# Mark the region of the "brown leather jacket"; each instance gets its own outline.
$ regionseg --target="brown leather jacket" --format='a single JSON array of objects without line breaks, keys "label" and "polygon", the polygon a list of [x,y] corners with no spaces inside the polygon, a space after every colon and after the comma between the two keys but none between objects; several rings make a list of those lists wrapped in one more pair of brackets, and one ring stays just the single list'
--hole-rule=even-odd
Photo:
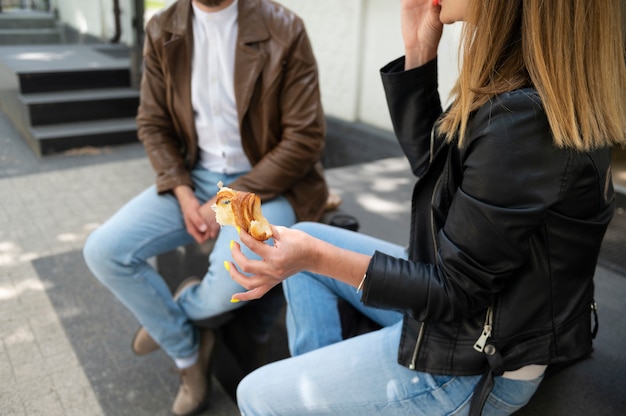
[{"label": "brown leather jacket", "polygon": [[[318,220],[322,215],[328,192],[320,161],[325,139],[325,125],[319,90],[317,66],[304,25],[300,18],[285,8],[268,0],[239,0],[238,35],[235,63],[235,92],[243,149],[254,169],[228,185],[232,188],[256,193],[263,201],[284,194],[293,206],[299,220]],[[192,14],[191,0],[179,0],[150,19],[147,25],[144,49],[144,71],[141,86],[140,104],[137,117],[138,133],[157,176],[157,188],[160,193],[168,192],[178,185],[184,184],[194,187],[189,173],[198,160],[197,138],[191,100],[191,63],[193,47]]]}]

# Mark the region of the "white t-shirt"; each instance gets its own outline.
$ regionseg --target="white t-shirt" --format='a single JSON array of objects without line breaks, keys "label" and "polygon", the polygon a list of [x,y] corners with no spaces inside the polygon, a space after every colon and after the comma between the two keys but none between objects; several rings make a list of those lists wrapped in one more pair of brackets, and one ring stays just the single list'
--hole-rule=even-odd
[{"label": "white t-shirt", "polygon": [[228,174],[249,171],[251,166],[242,148],[234,90],[235,51],[237,38],[238,22],[237,0],[224,9],[213,13],[208,13],[200,9],[192,2],[194,14],[193,19],[194,51],[193,49],[191,89],[192,93],[192,102],[200,152],[200,162],[207,170]]}]

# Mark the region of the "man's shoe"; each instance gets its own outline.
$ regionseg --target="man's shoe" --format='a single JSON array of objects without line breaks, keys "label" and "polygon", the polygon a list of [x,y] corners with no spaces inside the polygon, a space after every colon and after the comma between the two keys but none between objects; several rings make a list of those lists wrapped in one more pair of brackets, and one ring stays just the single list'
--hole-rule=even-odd
[{"label": "man's shoe", "polygon": [[[142,325],[138,330],[135,335],[131,344],[131,349],[135,354],[140,356],[148,354],[160,349],[159,345],[150,335],[146,329]],[[179,297],[183,290],[190,286],[200,284],[201,280],[197,278],[193,277],[183,281],[177,289],[174,295],[174,301]]]},{"label": "man's shoe", "polygon": [[135,335],[131,344],[132,351],[137,355],[141,356],[146,355],[160,349],[159,345],[149,334],[146,329],[142,325],[137,331]]},{"label": "man's shoe", "polygon": [[177,416],[189,416],[197,414],[205,410],[209,404],[210,382],[211,376],[208,366],[213,350],[215,343],[215,337],[213,331],[205,330],[201,332],[198,361],[190,367],[179,371],[181,382],[178,392],[171,409],[173,414]]}]

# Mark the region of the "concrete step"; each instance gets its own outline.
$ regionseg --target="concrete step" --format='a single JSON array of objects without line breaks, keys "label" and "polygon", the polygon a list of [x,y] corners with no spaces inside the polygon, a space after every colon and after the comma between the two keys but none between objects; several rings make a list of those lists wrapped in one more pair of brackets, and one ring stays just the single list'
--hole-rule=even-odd
[{"label": "concrete step", "polygon": [[56,17],[51,13],[34,11],[22,10],[7,10],[6,12],[0,13],[0,29],[42,29],[47,28],[51,29],[56,27]]},{"label": "concrete step", "polygon": [[90,89],[128,87],[130,84],[130,72],[128,68],[101,68],[103,69],[81,70],[75,70],[69,69],[65,71],[36,72],[24,73],[18,74],[20,82],[20,90],[23,94],[48,92],[55,91],[66,91]]},{"label": "concrete step", "polygon": [[139,101],[138,91],[131,88],[130,55],[127,47],[103,45],[25,45],[25,46],[0,46],[0,106],[37,156],[41,156],[61,152],[75,148],[109,146],[137,141],[135,117]]},{"label": "concrete step", "polygon": [[95,120],[131,117],[135,117],[139,101],[139,90],[131,88],[110,88],[108,89],[97,89],[31,94],[20,95],[19,99],[23,107],[23,111],[27,112],[30,125],[34,127],[46,125]]},{"label": "concrete step", "polygon": [[58,44],[63,42],[63,35],[60,29],[54,28],[33,28],[29,29],[0,29],[0,45],[12,45],[35,44]]},{"label": "concrete step", "polygon": [[52,13],[17,9],[18,10],[9,10],[0,14],[0,45],[27,45],[58,44],[63,42],[64,38],[63,32],[57,25],[56,18]]},{"label": "concrete step", "polygon": [[30,127],[27,131],[22,132],[31,148],[37,155],[42,156],[84,147],[104,147],[137,142],[137,131],[136,122],[134,117],[125,118],[78,122],[36,127]]},{"label": "concrete step", "polygon": [[[0,88],[5,89],[11,89],[23,94],[31,94],[58,91],[70,91],[90,89],[130,87],[131,83],[130,76],[130,55],[127,47],[106,47],[102,45],[67,45],[42,45],[0,46]],[[126,55],[114,56],[113,52],[122,53]]]}]

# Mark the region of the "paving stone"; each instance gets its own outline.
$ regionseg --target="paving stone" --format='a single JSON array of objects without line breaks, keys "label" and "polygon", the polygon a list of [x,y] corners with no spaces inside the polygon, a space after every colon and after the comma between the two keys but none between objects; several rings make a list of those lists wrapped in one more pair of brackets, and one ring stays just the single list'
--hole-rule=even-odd
[{"label": "paving stone", "polygon": [[[15,382],[15,378],[13,372],[13,368],[9,360],[9,356],[5,349],[4,344],[1,340],[0,343],[0,379],[5,386],[13,385]],[[2,387],[0,387],[0,403],[2,403],[1,396],[2,398]],[[0,333],[2,332],[0,328]]]},{"label": "paving stone", "polygon": [[[96,409],[101,410],[90,384],[81,368],[71,368],[64,371],[58,372],[52,375],[53,382],[57,393],[65,409],[90,409],[90,411]],[[87,413],[91,415],[93,413]]]},{"label": "paving stone", "polygon": [[59,397],[53,389],[47,394],[35,396],[31,398],[24,403],[25,408],[28,415],[37,416],[62,415],[65,411]]},{"label": "paving stone", "polygon": [[15,387],[7,387],[9,386],[13,386],[13,382],[12,384],[7,383],[4,387],[0,386],[0,408],[3,416],[24,416],[28,415],[28,414],[24,405],[24,401],[15,392]]}]

